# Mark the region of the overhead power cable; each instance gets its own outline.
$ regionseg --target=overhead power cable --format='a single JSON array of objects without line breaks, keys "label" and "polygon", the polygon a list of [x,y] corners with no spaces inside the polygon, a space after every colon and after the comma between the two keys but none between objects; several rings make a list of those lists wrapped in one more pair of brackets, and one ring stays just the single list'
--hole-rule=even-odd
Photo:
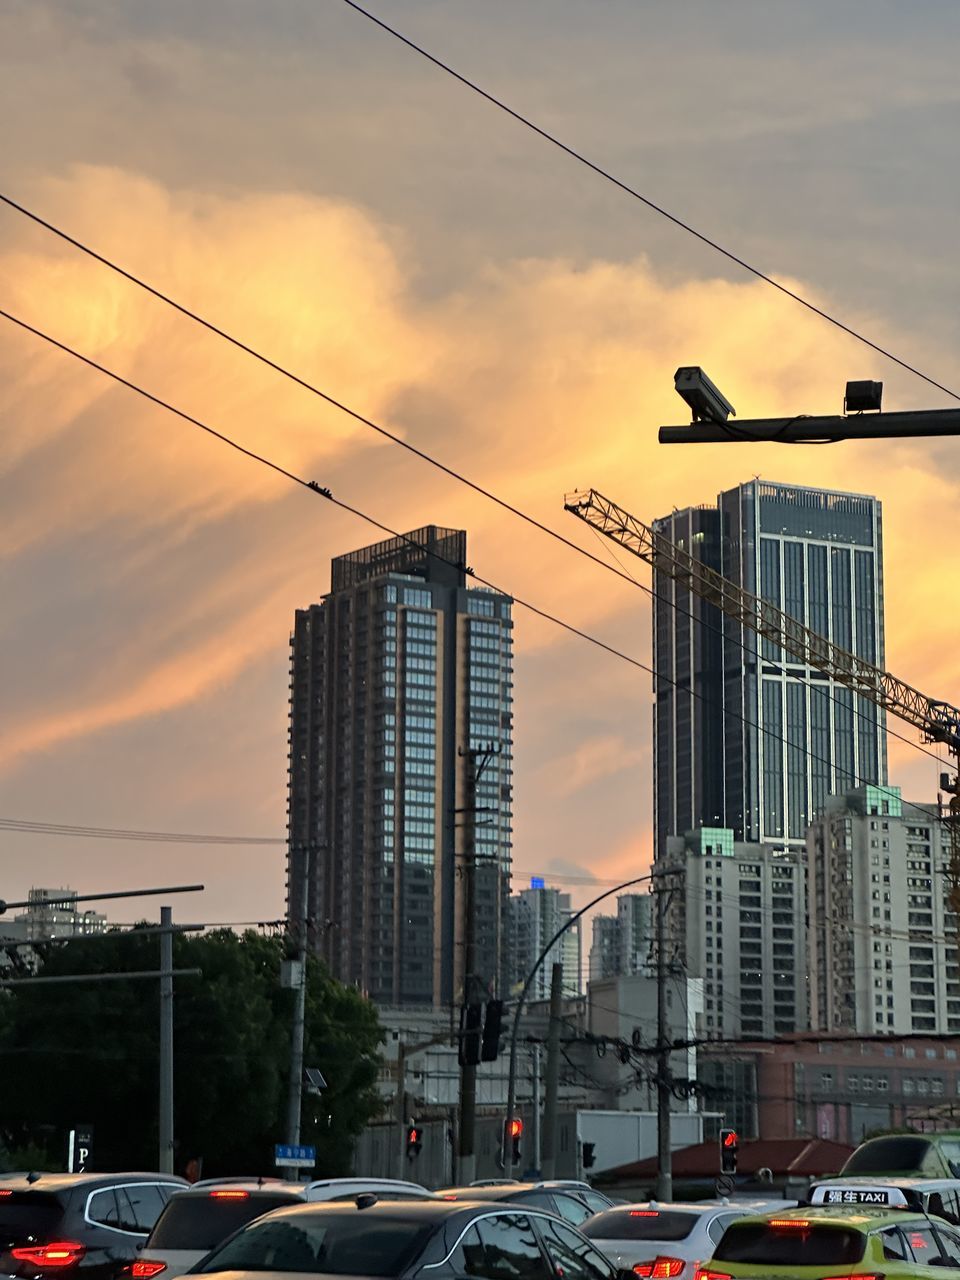
[{"label": "overhead power cable", "polygon": [[955,400],[960,401],[960,394],[792,289],[704,232],[698,229],[554,134],[498,97],[354,0],[342,0],[346,5],[529,130],[575,161],[740,268],[883,357]]},{"label": "overhead power cable", "polygon": [[[604,551],[616,561],[615,565],[595,554],[488,489],[318,387],[132,272],[2,192],[1,202],[208,331],[376,433],[410,453],[576,553],[702,626],[717,633],[746,653],[751,653],[745,641],[724,633],[721,628],[644,583],[628,570],[595,530],[593,530]],[[886,725],[885,732],[940,763],[939,757],[922,745]],[[854,714],[857,720],[868,720],[853,701]],[[827,695],[832,702],[841,705],[837,694],[828,688]]]},{"label": "overhead power cable", "polygon": [[[407,543],[419,551],[420,547],[406,535],[395,530],[333,495],[330,490],[283,467],[142,387],[7,311],[0,308],[1,317],[157,406],[169,412],[255,462],[259,463],[361,520],[392,539]],[[434,557],[496,593],[511,598],[518,606],[634,667],[693,694],[700,702],[713,707],[713,699],[689,689],[676,680],[658,673],[653,667],[588,632],[503,588],[469,568],[434,552]],[[721,708],[725,715],[781,743],[786,743],[786,738],[743,716]],[[808,748],[801,748],[802,754],[811,759],[830,764]],[[928,820],[930,816],[927,809],[914,805]],[[851,774],[851,782],[863,784],[863,780]],[[890,790],[873,783],[881,790]]]}]

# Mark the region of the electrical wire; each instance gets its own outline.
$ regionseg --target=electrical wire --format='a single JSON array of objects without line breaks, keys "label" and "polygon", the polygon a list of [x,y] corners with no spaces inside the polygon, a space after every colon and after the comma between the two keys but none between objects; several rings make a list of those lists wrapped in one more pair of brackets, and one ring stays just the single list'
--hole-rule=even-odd
[{"label": "electrical wire", "polygon": [[875,352],[954,400],[960,401],[960,394],[801,295],[656,202],[625,181],[494,95],[354,0],[342,0],[346,5],[529,130],[577,162],[743,270]]},{"label": "electrical wire", "polygon": [[[341,499],[335,498],[330,490],[289,470],[149,391],[4,309],[0,309],[0,316],[21,329],[200,430],[251,460],[264,466],[304,489],[308,490],[395,540],[408,543],[420,550],[409,538]],[[713,699],[689,689],[680,682],[657,672],[652,666],[548,611],[504,589],[467,566],[458,564],[435,552],[433,557],[499,594],[509,598],[525,610],[638,669],[688,693],[706,705],[714,706]],[[739,714],[721,708],[723,714],[781,743],[788,741],[782,734],[774,734],[759,724]],[[807,758],[830,763],[805,746],[801,751]],[[923,809],[924,816],[929,820],[929,813]],[[611,568],[606,562],[597,560],[606,567]]]},{"label": "electrical wire", "polygon": [[[658,600],[736,645],[745,653],[752,655],[752,651],[744,641],[728,635],[718,627],[643,583],[625,568],[605,539],[594,529],[594,534],[616,561],[615,566],[475,481],[356,410],[179,301],[130,270],[120,265],[68,232],[0,191],[0,203],[17,212],[208,331],[381,436],[402,448],[559,543],[641,590],[653,600]],[[924,754],[938,758],[920,744],[885,725],[886,732]],[[872,724],[876,722],[859,711],[858,697],[851,698],[855,718]],[[839,706],[840,700],[827,687],[828,697]]]}]

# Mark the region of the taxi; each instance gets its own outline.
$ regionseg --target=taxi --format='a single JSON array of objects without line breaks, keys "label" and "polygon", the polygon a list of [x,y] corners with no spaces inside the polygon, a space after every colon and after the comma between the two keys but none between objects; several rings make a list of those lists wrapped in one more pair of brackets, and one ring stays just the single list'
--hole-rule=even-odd
[{"label": "taxi", "polygon": [[700,1267],[695,1280],[813,1280],[926,1280],[947,1280],[947,1271],[960,1280],[960,1232],[948,1224],[914,1211],[858,1207],[809,1207],[766,1216],[745,1217],[728,1226],[711,1259]]}]

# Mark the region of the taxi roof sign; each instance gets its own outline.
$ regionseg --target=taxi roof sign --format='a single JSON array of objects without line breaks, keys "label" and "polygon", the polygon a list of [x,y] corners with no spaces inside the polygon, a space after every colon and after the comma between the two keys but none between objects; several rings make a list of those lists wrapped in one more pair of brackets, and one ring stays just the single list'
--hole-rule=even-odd
[{"label": "taxi roof sign", "polygon": [[815,1186],[810,1191],[809,1203],[816,1205],[868,1205],[878,1207],[915,1207],[907,1193],[902,1188],[891,1186],[869,1186],[832,1183]]}]

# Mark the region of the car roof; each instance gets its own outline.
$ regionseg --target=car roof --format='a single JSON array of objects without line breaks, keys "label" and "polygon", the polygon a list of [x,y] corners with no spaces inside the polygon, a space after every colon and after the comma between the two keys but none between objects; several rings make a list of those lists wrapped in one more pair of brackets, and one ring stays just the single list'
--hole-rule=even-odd
[{"label": "car roof", "polygon": [[555,1194],[570,1194],[573,1189],[541,1183],[513,1183],[515,1184],[478,1187],[450,1187],[438,1192],[439,1196],[451,1199],[455,1196],[458,1201],[471,1200],[489,1202],[507,1200],[527,1192],[548,1191]]},{"label": "car roof", "polygon": [[644,1213],[668,1212],[676,1210],[698,1214],[715,1213],[730,1209],[734,1206],[709,1201],[687,1202],[661,1202],[651,1201],[614,1205],[602,1211],[602,1215],[627,1214],[637,1211]]},{"label": "car roof", "polygon": [[486,1204],[472,1204],[468,1201],[446,1201],[433,1197],[421,1200],[393,1201],[380,1201],[361,1208],[353,1201],[321,1201],[299,1202],[273,1211],[270,1215],[271,1221],[289,1217],[297,1218],[304,1215],[348,1213],[380,1218],[396,1219],[399,1215],[406,1221],[421,1221],[425,1224],[443,1222],[462,1214],[468,1219],[475,1210],[487,1208]]},{"label": "car roof", "polygon": [[279,1179],[266,1181],[230,1179],[222,1182],[211,1180],[185,1187],[183,1192],[192,1195],[205,1195],[210,1196],[219,1191],[241,1193],[252,1195],[258,1194],[273,1195],[280,1193],[288,1194],[292,1198],[303,1198],[305,1184],[289,1183]]},{"label": "car roof", "polygon": [[811,1187],[823,1186],[838,1187],[848,1185],[855,1187],[887,1186],[920,1190],[957,1189],[960,1185],[960,1178],[952,1178],[947,1176],[926,1178],[914,1175],[902,1175],[894,1173],[871,1175],[867,1174],[835,1175],[828,1178],[818,1178],[811,1183]]},{"label": "car roof", "polygon": [[186,1180],[175,1175],[136,1171],[116,1173],[67,1173],[59,1172],[24,1175],[4,1180],[4,1190],[48,1192],[68,1191],[81,1186],[91,1190],[129,1182],[162,1182],[180,1184],[185,1190],[189,1185]]},{"label": "car roof", "polygon": [[799,1221],[809,1220],[813,1223],[845,1226],[860,1231],[867,1231],[876,1226],[889,1224],[926,1222],[924,1215],[912,1210],[867,1206],[848,1206],[816,1205],[787,1210],[781,1213],[744,1215],[738,1225],[751,1224],[771,1225],[776,1222]]}]

